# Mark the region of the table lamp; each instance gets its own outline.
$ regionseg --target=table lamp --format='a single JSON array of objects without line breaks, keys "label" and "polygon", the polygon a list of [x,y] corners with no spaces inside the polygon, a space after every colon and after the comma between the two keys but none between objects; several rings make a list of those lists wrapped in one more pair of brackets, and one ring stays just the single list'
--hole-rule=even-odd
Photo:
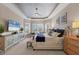
[{"label": "table lamp", "polygon": [[78,29],[78,35],[77,35],[79,38],[79,20],[77,20],[72,23],[72,28]]}]

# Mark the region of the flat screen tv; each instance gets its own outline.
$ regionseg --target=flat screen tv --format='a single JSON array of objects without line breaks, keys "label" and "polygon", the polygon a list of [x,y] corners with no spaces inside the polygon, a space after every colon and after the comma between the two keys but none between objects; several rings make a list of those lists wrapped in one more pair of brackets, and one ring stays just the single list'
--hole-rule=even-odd
[{"label": "flat screen tv", "polygon": [[8,31],[16,31],[20,30],[20,25],[19,21],[15,20],[9,20],[8,23]]}]

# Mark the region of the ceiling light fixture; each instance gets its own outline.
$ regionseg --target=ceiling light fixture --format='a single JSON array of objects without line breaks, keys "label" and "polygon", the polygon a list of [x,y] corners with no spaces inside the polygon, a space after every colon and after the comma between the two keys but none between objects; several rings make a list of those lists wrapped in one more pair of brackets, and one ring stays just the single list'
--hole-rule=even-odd
[{"label": "ceiling light fixture", "polygon": [[41,16],[38,12],[38,8],[35,8],[35,14],[34,12],[35,16]]}]

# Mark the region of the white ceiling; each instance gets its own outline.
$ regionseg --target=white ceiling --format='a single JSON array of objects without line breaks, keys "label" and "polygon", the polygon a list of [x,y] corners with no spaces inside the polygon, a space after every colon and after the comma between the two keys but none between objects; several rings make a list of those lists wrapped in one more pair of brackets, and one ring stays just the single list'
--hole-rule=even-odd
[{"label": "white ceiling", "polygon": [[[40,19],[38,18],[43,19],[49,17],[56,7],[57,7],[58,3],[15,3],[15,4],[20,10],[21,11],[26,15],[24,16],[28,16],[26,17],[34,19]],[[38,13],[41,15],[35,15],[36,11],[35,9],[38,8]]]}]

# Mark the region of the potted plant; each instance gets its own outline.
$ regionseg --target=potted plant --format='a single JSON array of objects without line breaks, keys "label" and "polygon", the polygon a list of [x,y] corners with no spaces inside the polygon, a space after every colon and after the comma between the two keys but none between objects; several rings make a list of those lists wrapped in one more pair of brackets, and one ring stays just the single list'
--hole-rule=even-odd
[{"label": "potted plant", "polygon": [[20,29],[21,33],[23,30],[22,26]]},{"label": "potted plant", "polygon": [[4,32],[4,26],[3,28],[2,24],[0,24],[0,33]]}]

